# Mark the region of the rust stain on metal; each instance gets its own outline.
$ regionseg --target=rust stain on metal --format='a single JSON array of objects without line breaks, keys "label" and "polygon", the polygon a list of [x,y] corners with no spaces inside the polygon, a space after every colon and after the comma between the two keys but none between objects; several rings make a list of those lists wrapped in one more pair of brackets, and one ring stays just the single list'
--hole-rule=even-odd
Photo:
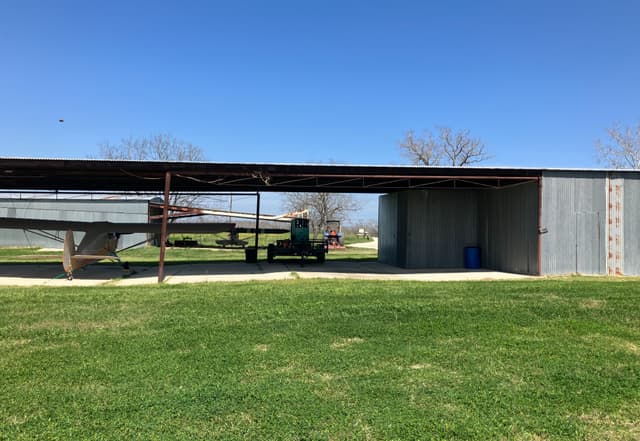
[{"label": "rust stain on metal", "polygon": [[616,276],[624,274],[624,239],[623,235],[624,227],[624,221],[623,212],[624,208],[623,201],[623,193],[624,189],[618,178],[609,178],[608,194],[609,198],[608,204],[608,243],[607,266],[607,274]]}]

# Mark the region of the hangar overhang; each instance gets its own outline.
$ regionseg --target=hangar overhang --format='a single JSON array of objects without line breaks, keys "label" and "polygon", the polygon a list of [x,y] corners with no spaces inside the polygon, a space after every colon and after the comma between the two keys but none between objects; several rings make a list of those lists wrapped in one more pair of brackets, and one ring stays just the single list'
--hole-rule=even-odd
[{"label": "hangar overhang", "polygon": [[166,174],[171,173],[171,192],[216,192],[223,191],[244,192],[315,192],[322,191],[340,193],[391,193],[408,190],[429,189],[457,189],[504,188],[536,180],[541,176],[541,169],[450,167],[355,165],[243,163],[185,162],[70,159],[0,158],[0,189],[7,191],[26,190],[120,192],[128,191],[143,192],[163,192]]}]

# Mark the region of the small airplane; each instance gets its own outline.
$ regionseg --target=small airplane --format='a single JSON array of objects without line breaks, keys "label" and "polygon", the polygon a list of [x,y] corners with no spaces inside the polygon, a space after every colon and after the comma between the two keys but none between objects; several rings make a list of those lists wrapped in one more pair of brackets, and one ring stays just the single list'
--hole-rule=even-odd
[{"label": "small airplane", "polygon": [[[32,231],[66,231],[63,243],[63,268],[69,280],[73,280],[73,272],[90,264],[103,260],[108,259],[120,262],[120,258],[116,251],[119,237],[123,234],[140,233],[161,233],[162,223],[126,223],[69,221],[27,218],[12,218],[0,217],[0,228],[17,229]],[[236,235],[240,233],[255,233],[257,229],[245,228],[236,228],[235,223],[182,223],[176,222],[167,224],[167,234],[178,233],[188,233],[199,234],[229,232]],[[289,231],[281,229],[259,228],[258,233],[280,233]],[[85,235],[76,247],[74,238],[74,231],[84,231]],[[58,240],[57,236],[46,235]]]}]

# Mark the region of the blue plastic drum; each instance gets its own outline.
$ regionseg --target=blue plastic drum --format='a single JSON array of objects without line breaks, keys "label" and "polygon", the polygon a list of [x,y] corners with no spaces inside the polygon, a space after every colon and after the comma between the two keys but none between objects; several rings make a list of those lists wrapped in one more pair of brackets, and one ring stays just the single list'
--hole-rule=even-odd
[{"label": "blue plastic drum", "polygon": [[464,267],[467,269],[481,269],[480,254],[480,247],[464,247]]}]

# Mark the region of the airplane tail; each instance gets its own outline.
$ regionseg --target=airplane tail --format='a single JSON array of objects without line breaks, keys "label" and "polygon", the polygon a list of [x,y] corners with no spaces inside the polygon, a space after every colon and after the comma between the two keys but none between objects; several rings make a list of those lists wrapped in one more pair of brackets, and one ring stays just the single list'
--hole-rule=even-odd
[{"label": "airplane tail", "polygon": [[73,257],[76,253],[76,249],[74,239],[73,231],[69,229],[66,233],[63,248],[63,266],[64,270],[67,274],[71,274],[73,271],[73,267],[72,260],[73,262]]}]

